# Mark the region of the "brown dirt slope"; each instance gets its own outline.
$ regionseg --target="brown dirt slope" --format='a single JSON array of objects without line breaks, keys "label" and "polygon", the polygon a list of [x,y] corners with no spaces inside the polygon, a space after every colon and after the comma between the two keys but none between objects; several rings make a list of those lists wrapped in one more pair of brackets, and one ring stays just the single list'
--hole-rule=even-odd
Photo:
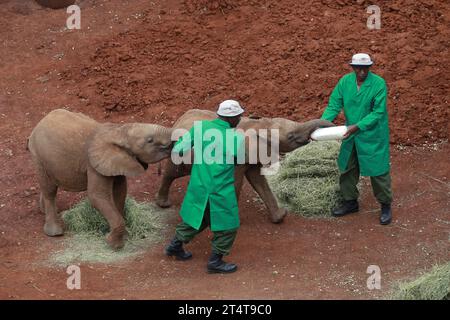
[{"label": "brown dirt slope", "polygon": [[150,8],[144,11],[144,18],[138,26],[98,45],[88,59],[82,59],[82,65],[68,70],[63,76],[67,83],[79,83],[81,96],[87,98],[94,105],[115,112],[140,115],[163,113],[160,118],[172,120],[190,108],[196,107],[213,109],[220,100],[231,97],[241,100],[251,113],[270,116],[286,116],[296,121],[320,116],[339,77],[350,71],[346,63],[354,52],[369,52],[375,60],[373,71],[386,78],[389,88],[389,112],[391,119],[392,143],[418,144],[448,139],[448,99],[450,78],[445,67],[449,62],[450,16],[450,4],[445,1],[380,1],[382,25],[380,30],[368,30],[366,26],[368,2],[322,0],[307,3],[296,1],[204,1],[185,0],[182,5],[173,5],[163,9]]}]

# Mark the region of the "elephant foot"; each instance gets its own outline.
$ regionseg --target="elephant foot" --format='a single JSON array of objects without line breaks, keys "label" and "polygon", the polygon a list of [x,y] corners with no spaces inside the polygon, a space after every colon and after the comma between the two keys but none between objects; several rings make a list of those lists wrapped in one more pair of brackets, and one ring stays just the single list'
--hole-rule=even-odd
[{"label": "elephant foot", "polygon": [[127,236],[127,232],[123,229],[120,231],[113,231],[109,233],[106,237],[106,240],[108,244],[111,248],[115,250],[119,250],[123,248],[124,247]]},{"label": "elephant foot", "polygon": [[276,224],[281,223],[287,214],[287,209],[283,208],[279,208],[275,213],[270,216],[271,222]]},{"label": "elephant foot", "polygon": [[64,230],[63,223],[61,222],[51,221],[49,221],[45,223],[44,227],[44,231],[46,235],[51,237],[60,236],[64,234]]},{"label": "elephant foot", "polygon": [[164,208],[168,208],[172,206],[172,204],[170,200],[166,198],[167,199],[159,198],[156,201],[156,203],[159,207]]}]

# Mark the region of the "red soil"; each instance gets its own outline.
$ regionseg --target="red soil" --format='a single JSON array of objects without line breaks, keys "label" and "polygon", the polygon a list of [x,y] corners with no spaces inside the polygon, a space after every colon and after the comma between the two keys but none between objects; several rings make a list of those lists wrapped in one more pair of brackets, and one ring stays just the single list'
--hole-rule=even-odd
[{"label": "red soil", "polygon": [[[31,298],[275,298],[382,298],[397,280],[412,276],[436,263],[449,261],[449,143],[439,143],[449,137],[448,110],[449,75],[445,68],[449,61],[450,5],[447,1],[377,1],[382,11],[382,30],[369,31],[366,27],[368,1],[324,0],[306,4],[295,0],[272,1],[231,0],[209,1],[86,0],[78,2],[82,9],[82,30],[64,30],[67,13],[63,10],[42,9],[33,1],[3,0],[0,10],[0,161],[0,299]],[[240,201],[242,226],[230,259],[241,268],[234,275],[206,275],[204,270],[209,248],[207,232],[189,246],[195,255],[193,260],[185,263],[172,261],[162,254],[163,243],[125,264],[109,265],[82,264],[82,291],[67,291],[65,269],[44,265],[50,253],[58,248],[62,240],[47,237],[42,233],[43,216],[38,209],[38,184],[24,141],[38,121],[52,109],[63,107],[84,113],[100,121],[143,121],[169,125],[186,110],[195,107],[213,110],[222,99],[237,98],[252,114],[284,117],[302,121],[320,116],[339,77],[350,71],[347,63],[353,52],[368,51],[376,61],[373,71],[386,79],[389,89],[393,187],[395,193],[394,222],[388,227],[378,225],[378,207],[368,187],[361,198],[361,214],[330,221],[308,220],[290,214],[282,225],[273,225],[268,221],[265,209],[256,203],[248,185]],[[146,175],[130,181],[129,193],[139,200],[152,200],[160,179],[153,166]],[[366,286],[367,265],[378,264],[382,271],[382,291],[369,291]],[[83,194],[59,192],[59,208],[65,209],[74,204]],[[182,202],[185,179],[174,184],[172,195],[176,206]],[[171,216],[172,228],[179,219]]]}]

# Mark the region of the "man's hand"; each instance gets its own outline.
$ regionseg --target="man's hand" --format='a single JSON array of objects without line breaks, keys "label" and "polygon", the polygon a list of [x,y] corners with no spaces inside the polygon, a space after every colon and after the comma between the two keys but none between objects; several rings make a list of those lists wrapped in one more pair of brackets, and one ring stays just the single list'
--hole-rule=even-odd
[{"label": "man's hand", "polygon": [[343,137],[345,139],[347,139],[351,135],[357,132],[360,129],[355,125],[350,125],[349,127],[348,125],[347,131]]}]

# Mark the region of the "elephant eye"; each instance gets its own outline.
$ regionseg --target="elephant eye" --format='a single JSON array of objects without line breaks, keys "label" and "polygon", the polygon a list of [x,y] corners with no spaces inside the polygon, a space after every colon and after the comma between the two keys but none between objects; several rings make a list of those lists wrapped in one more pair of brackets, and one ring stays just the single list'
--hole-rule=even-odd
[{"label": "elephant eye", "polygon": [[153,143],[153,138],[151,137],[147,139],[147,143]]}]

